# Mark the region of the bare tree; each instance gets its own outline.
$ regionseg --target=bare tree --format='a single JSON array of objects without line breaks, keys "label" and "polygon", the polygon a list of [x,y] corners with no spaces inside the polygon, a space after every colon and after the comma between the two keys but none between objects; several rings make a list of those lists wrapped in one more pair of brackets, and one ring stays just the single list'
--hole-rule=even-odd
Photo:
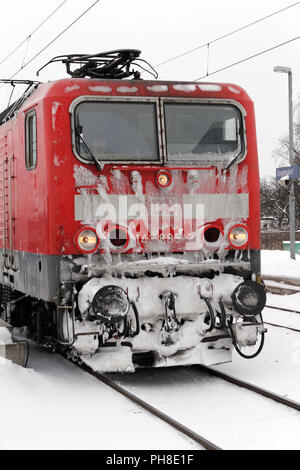
[{"label": "bare tree", "polygon": [[272,217],[278,230],[282,229],[283,222],[289,220],[289,196],[288,191],[285,187],[279,186],[274,177],[273,179],[265,180],[267,179],[261,181],[261,216],[267,218]]},{"label": "bare tree", "polygon": [[[261,209],[262,217],[274,217],[278,229],[280,230],[284,221],[287,220],[289,224],[289,185],[285,186],[279,185],[274,178],[261,181]],[[277,148],[273,152],[273,157],[278,166],[290,166],[289,155],[289,136],[284,136],[279,139]],[[300,164],[300,95],[294,108],[294,123],[293,127],[294,131],[294,164]],[[300,227],[300,186],[299,181],[295,181],[296,215],[296,227]]]},{"label": "bare tree", "polygon": [[[294,108],[294,121],[293,125],[294,135],[294,164],[300,164],[300,95]],[[284,136],[279,139],[278,145],[273,152],[273,157],[277,164],[281,166],[289,166],[289,136]]]}]

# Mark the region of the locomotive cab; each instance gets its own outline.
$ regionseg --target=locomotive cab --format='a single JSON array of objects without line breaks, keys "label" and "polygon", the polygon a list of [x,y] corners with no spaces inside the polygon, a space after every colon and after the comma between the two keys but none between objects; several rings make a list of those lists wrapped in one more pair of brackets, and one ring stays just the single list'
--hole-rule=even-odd
[{"label": "locomotive cab", "polygon": [[[13,108],[2,113],[0,129],[1,197],[2,262],[1,269],[2,317],[16,325],[26,325],[31,336],[50,349],[62,349],[69,357],[86,363],[96,370],[133,372],[137,367],[201,364],[208,365],[231,361],[233,347],[244,357],[254,357],[262,350],[265,331],[261,314],[266,301],[260,274],[259,180],[253,104],[245,91],[233,84],[196,83],[141,80],[128,66],[139,51],[111,51],[95,66],[98,56],[72,57],[63,58],[73,78],[31,86],[26,94]],[[84,62],[81,67],[72,72],[69,66]],[[107,64],[112,64],[113,76],[108,76]],[[105,59],[104,76],[99,73]]]}]

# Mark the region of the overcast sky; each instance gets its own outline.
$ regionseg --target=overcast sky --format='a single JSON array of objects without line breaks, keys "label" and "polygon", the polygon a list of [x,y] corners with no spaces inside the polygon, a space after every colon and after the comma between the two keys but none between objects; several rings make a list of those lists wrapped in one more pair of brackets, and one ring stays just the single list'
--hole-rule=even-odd
[{"label": "overcast sky", "polygon": [[[142,50],[142,56],[154,65],[205,43],[283,8],[298,3],[284,12],[220,41],[210,46],[209,72],[216,70],[300,35],[300,3],[292,0],[274,0],[270,2],[255,0],[249,2],[238,0],[210,0],[206,2],[198,0],[154,0],[150,1],[136,0],[100,0],[90,11],[32,62],[14,77],[21,79],[37,79],[35,72],[54,55],[76,53],[92,53],[121,48],[133,48]],[[294,104],[300,96],[300,39],[278,49],[209,77],[202,81],[235,83],[245,88],[255,103],[261,176],[274,175],[276,164],[272,157],[272,150],[276,147],[279,138],[288,132],[288,88],[287,75],[272,72],[275,65],[291,67],[293,71],[294,89]],[[64,0],[46,0],[42,2],[35,0],[11,0],[1,7],[1,43],[0,62],[49,15],[62,4]],[[62,7],[14,54],[0,66],[0,78],[9,78],[89,7],[96,0],[66,0]],[[203,48],[167,64],[157,67],[160,79],[193,81],[207,73],[207,49]],[[52,64],[42,72],[38,79],[44,81],[65,77],[64,66]],[[0,90],[1,109],[6,107],[9,93],[3,86]]]}]

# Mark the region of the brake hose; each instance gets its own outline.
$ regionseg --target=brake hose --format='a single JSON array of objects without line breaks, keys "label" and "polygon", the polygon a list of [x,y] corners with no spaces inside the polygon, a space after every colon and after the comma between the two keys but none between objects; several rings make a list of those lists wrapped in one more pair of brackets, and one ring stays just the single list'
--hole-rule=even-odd
[{"label": "brake hose", "polygon": [[[227,323],[231,338],[235,349],[238,354],[245,359],[252,359],[258,356],[262,350],[264,345],[265,337],[265,331],[261,332],[261,339],[260,344],[258,349],[255,353],[251,355],[247,355],[243,353],[242,352],[236,341],[236,340],[232,327],[232,317]],[[262,319],[262,314],[261,317]]]},{"label": "brake hose", "polygon": [[132,300],[130,303],[132,307],[134,314],[136,323],[136,327],[135,331],[132,331],[129,326],[127,319],[127,317],[125,317],[123,321],[124,323],[123,331],[121,332],[119,332],[119,336],[122,337],[126,337],[126,336],[130,337],[134,337],[138,335],[140,331],[140,323],[138,310],[135,303]]},{"label": "brake hose", "polygon": [[217,324],[217,321],[215,327],[219,329],[222,329],[226,327],[226,314],[223,302],[222,303],[222,299],[221,298],[219,302],[220,312],[217,311],[217,318],[221,319],[220,320],[219,324]]},{"label": "brake hose", "polygon": [[214,329],[215,325],[215,318],[212,306],[208,298],[202,297],[201,295],[201,299],[204,300],[208,308],[208,312],[210,317],[210,323],[209,327],[206,331],[206,332],[210,332]]},{"label": "brake hose", "polygon": [[138,335],[140,331],[140,323],[138,310],[136,306],[135,302],[132,301],[131,304],[132,307],[134,312],[136,323],[136,330],[135,332],[131,332],[130,336],[133,337]]}]

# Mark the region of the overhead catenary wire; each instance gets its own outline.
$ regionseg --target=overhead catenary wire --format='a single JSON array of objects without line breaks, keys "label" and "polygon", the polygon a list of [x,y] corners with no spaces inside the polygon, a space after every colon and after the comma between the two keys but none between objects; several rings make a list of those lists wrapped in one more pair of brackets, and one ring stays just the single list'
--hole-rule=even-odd
[{"label": "overhead catenary wire", "polygon": [[[27,42],[28,43],[29,43],[30,39],[51,17],[55,15],[55,13],[69,0],[65,0],[49,14],[35,29],[20,43],[3,59],[0,62],[0,66],[4,63],[23,45]],[[26,52],[27,52],[28,44],[27,44]]]},{"label": "overhead catenary wire", "polygon": [[264,50],[252,55],[235,62],[216,70],[206,74],[192,81],[196,82],[207,77],[215,74],[228,69],[245,62],[249,60],[253,59],[264,54],[272,51],[278,48],[293,42],[299,39],[300,39],[300,36],[296,36],[298,37],[293,38],[282,43],[276,45],[270,48]]},{"label": "overhead catenary wire", "polygon": [[94,7],[101,1],[97,0],[91,5],[82,13],[71,23],[62,31],[56,36],[45,46],[40,50],[30,59],[12,75],[9,79],[10,80],[13,78],[21,71],[31,63],[41,54],[51,45],[65,33],[73,26],[84,16]]},{"label": "overhead catenary wire", "polygon": [[209,47],[213,44],[228,37],[244,30],[248,28],[266,20],[274,16],[282,13],[289,9],[290,9],[300,4],[300,0],[299,2],[294,3],[272,13],[266,16],[260,18],[248,24],[243,26],[223,35],[216,38],[208,42],[203,43],[198,46],[194,48],[172,57],[160,63],[155,65],[155,67],[159,67],[166,64],[178,59],[198,50],[206,47],[209,52]]}]

